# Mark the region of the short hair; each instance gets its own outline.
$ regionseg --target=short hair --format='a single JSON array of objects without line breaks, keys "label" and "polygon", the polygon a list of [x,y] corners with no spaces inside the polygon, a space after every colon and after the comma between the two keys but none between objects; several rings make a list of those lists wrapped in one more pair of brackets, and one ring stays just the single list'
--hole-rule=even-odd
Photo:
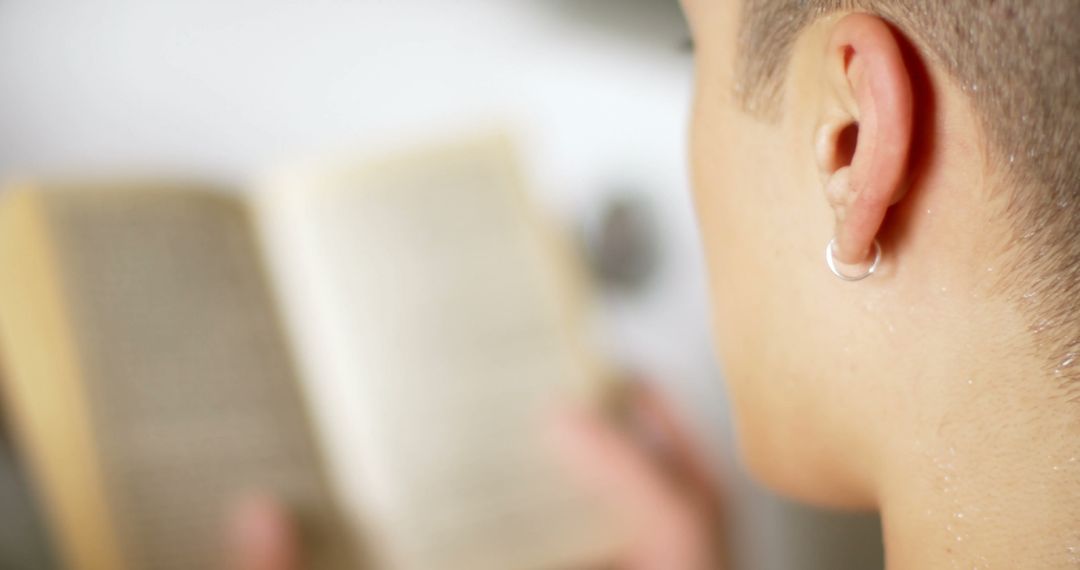
[{"label": "short hair", "polygon": [[[1047,355],[1058,377],[1073,377],[1080,372],[1080,2],[1071,0],[743,0],[735,96],[746,111],[766,120],[776,120],[784,72],[799,32],[823,15],[848,11],[868,12],[883,18],[903,34],[925,58],[943,68],[970,99],[989,144],[986,159],[1005,179],[1008,218],[1012,221],[1015,267],[1002,279],[1013,287],[1002,287],[1032,310],[1031,331],[1054,339]],[[1080,401],[1080,382],[1071,382],[1070,397]]]}]

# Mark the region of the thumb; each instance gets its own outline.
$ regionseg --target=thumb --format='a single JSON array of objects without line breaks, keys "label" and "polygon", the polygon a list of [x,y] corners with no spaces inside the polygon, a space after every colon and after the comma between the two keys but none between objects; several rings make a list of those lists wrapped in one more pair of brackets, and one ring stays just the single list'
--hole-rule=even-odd
[{"label": "thumb", "polygon": [[238,503],[230,512],[227,542],[229,563],[228,568],[232,570],[297,570],[299,566],[299,550],[296,537],[287,513],[276,500],[263,496],[251,496]]},{"label": "thumb", "polygon": [[631,388],[631,396],[628,408],[630,429],[655,461],[688,492],[699,505],[706,508],[719,508],[722,498],[698,442],[675,411],[671,402],[654,388],[642,383]]},{"label": "thumb", "polygon": [[567,408],[554,420],[552,439],[559,457],[574,476],[592,493],[610,506],[630,532],[625,551],[617,554],[616,567],[638,570],[664,569],[695,570],[715,567],[711,527],[693,493],[688,494],[671,475],[625,433],[614,428],[597,415]]}]

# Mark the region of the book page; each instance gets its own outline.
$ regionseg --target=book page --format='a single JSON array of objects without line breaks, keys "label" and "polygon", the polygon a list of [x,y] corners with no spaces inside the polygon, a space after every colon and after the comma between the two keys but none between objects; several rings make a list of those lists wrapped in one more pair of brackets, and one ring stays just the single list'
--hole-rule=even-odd
[{"label": "book page", "polygon": [[263,231],[302,357],[304,375],[332,461],[336,479],[364,535],[381,546],[391,568],[494,569],[581,567],[609,546],[612,535],[601,511],[573,487],[556,466],[542,440],[543,423],[557,402],[571,398],[596,401],[604,387],[579,338],[567,265],[520,188],[508,145],[498,140],[423,153],[353,170],[332,168],[279,179],[260,200]]},{"label": "book page", "polygon": [[43,192],[44,210],[53,238],[79,356],[82,379],[112,518],[122,544],[127,568],[166,569],[221,568],[225,508],[244,493],[256,490],[274,494],[297,511],[308,535],[318,539],[309,549],[311,568],[343,568],[349,564],[344,541],[334,538],[341,529],[311,434],[293,368],[263,272],[246,211],[236,199],[199,191],[128,189]]}]

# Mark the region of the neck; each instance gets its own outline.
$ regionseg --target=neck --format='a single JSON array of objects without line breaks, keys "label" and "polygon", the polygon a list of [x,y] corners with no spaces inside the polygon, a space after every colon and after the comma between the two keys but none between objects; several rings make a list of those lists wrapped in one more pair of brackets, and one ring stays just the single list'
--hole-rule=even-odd
[{"label": "neck", "polygon": [[1032,365],[1027,375],[1001,374],[1005,368],[996,368],[997,377],[987,374],[959,375],[957,380],[946,380],[940,410],[928,410],[912,432],[894,447],[891,465],[879,488],[889,570],[1013,568],[1076,569],[1080,564],[1080,407],[1059,395],[1056,381]]}]

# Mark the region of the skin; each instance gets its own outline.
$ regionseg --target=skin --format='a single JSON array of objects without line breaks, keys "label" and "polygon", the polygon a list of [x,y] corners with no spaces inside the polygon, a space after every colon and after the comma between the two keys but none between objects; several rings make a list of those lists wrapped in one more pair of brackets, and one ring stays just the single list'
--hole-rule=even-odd
[{"label": "skin", "polygon": [[251,495],[240,500],[231,509],[226,532],[229,557],[226,567],[235,570],[293,570],[301,567],[297,534],[289,515],[274,497]]},{"label": "skin", "polygon": [[[697,94],[692,131],[695,198],[710,271],[717,340],[733,398],[742,455],[754,475],[781,492],[804,501],[834,507],[882,510],[889,568],[1076,568],[1080,561],[1080,413],[1062,394],[1042,347],[1029,328],[1033,316],[1016,300],[1023,294],[1001,277],[1018,265],[1007,245],[1016,231],[1004,216],[1000,196],[1008,191],[993,164],[969,101],[938,67],[882,21],[872,16],[839,14],[826,17],[801,34],[785,74],[779,121],[766,121],[748,114],[734,99],[738,2],[691,0],[685,3],[697,47]],[[832,236],[837,238],[836,258],[850,262],[865,260],[875,238],[886,252],[877,275],[855,284],[838,280],[825,267],[822,251]],[[852,124],[859,125],[853,154],[836,134]]]},{"label": "skin", "polygon": [[[1018,280],[1003,278],[1022,267],[1008,246],[1016,231],[1003,215],[1002,195],[1010,191],[996,169],[968,99],[933,62],[880,19],[861,14],[833,14],[801,33],[784,76],[778,120],[768,122],[749,113],[734,99],[738,1],[684,0],[697,51],[697,92],[692,130],[692,164],[697,210],[709,268],[717,343],[732,397],[741,454],[749,470],[764,483],[793,498],[828,507],[881,511],[889,570],[941,568],[1077,568],[1080,564],[1080,410],[1065,397],[1044,354],[1050,349],[1031,330]],[[643,395],[639,417],[667,442],[660,456],[596,417],[573,411],[556,420],[555,441],[568,467],[623,512],[637,534],[611,562],[616,568],[682,570],[717,567],[715,496],[698,466],[698,451],[656,395]],[[237,569],[287,570],[281,561],[295,555],[282,512],[264,506],[239,513],[240,529],[253,522],[258,540],[237,541]],[[864,270],[876,239],[885,253],[877,273],[855,284],[838,279],[827,270],[822,254],[831,238],[837,239],[834,255],[848,274]]]}]

